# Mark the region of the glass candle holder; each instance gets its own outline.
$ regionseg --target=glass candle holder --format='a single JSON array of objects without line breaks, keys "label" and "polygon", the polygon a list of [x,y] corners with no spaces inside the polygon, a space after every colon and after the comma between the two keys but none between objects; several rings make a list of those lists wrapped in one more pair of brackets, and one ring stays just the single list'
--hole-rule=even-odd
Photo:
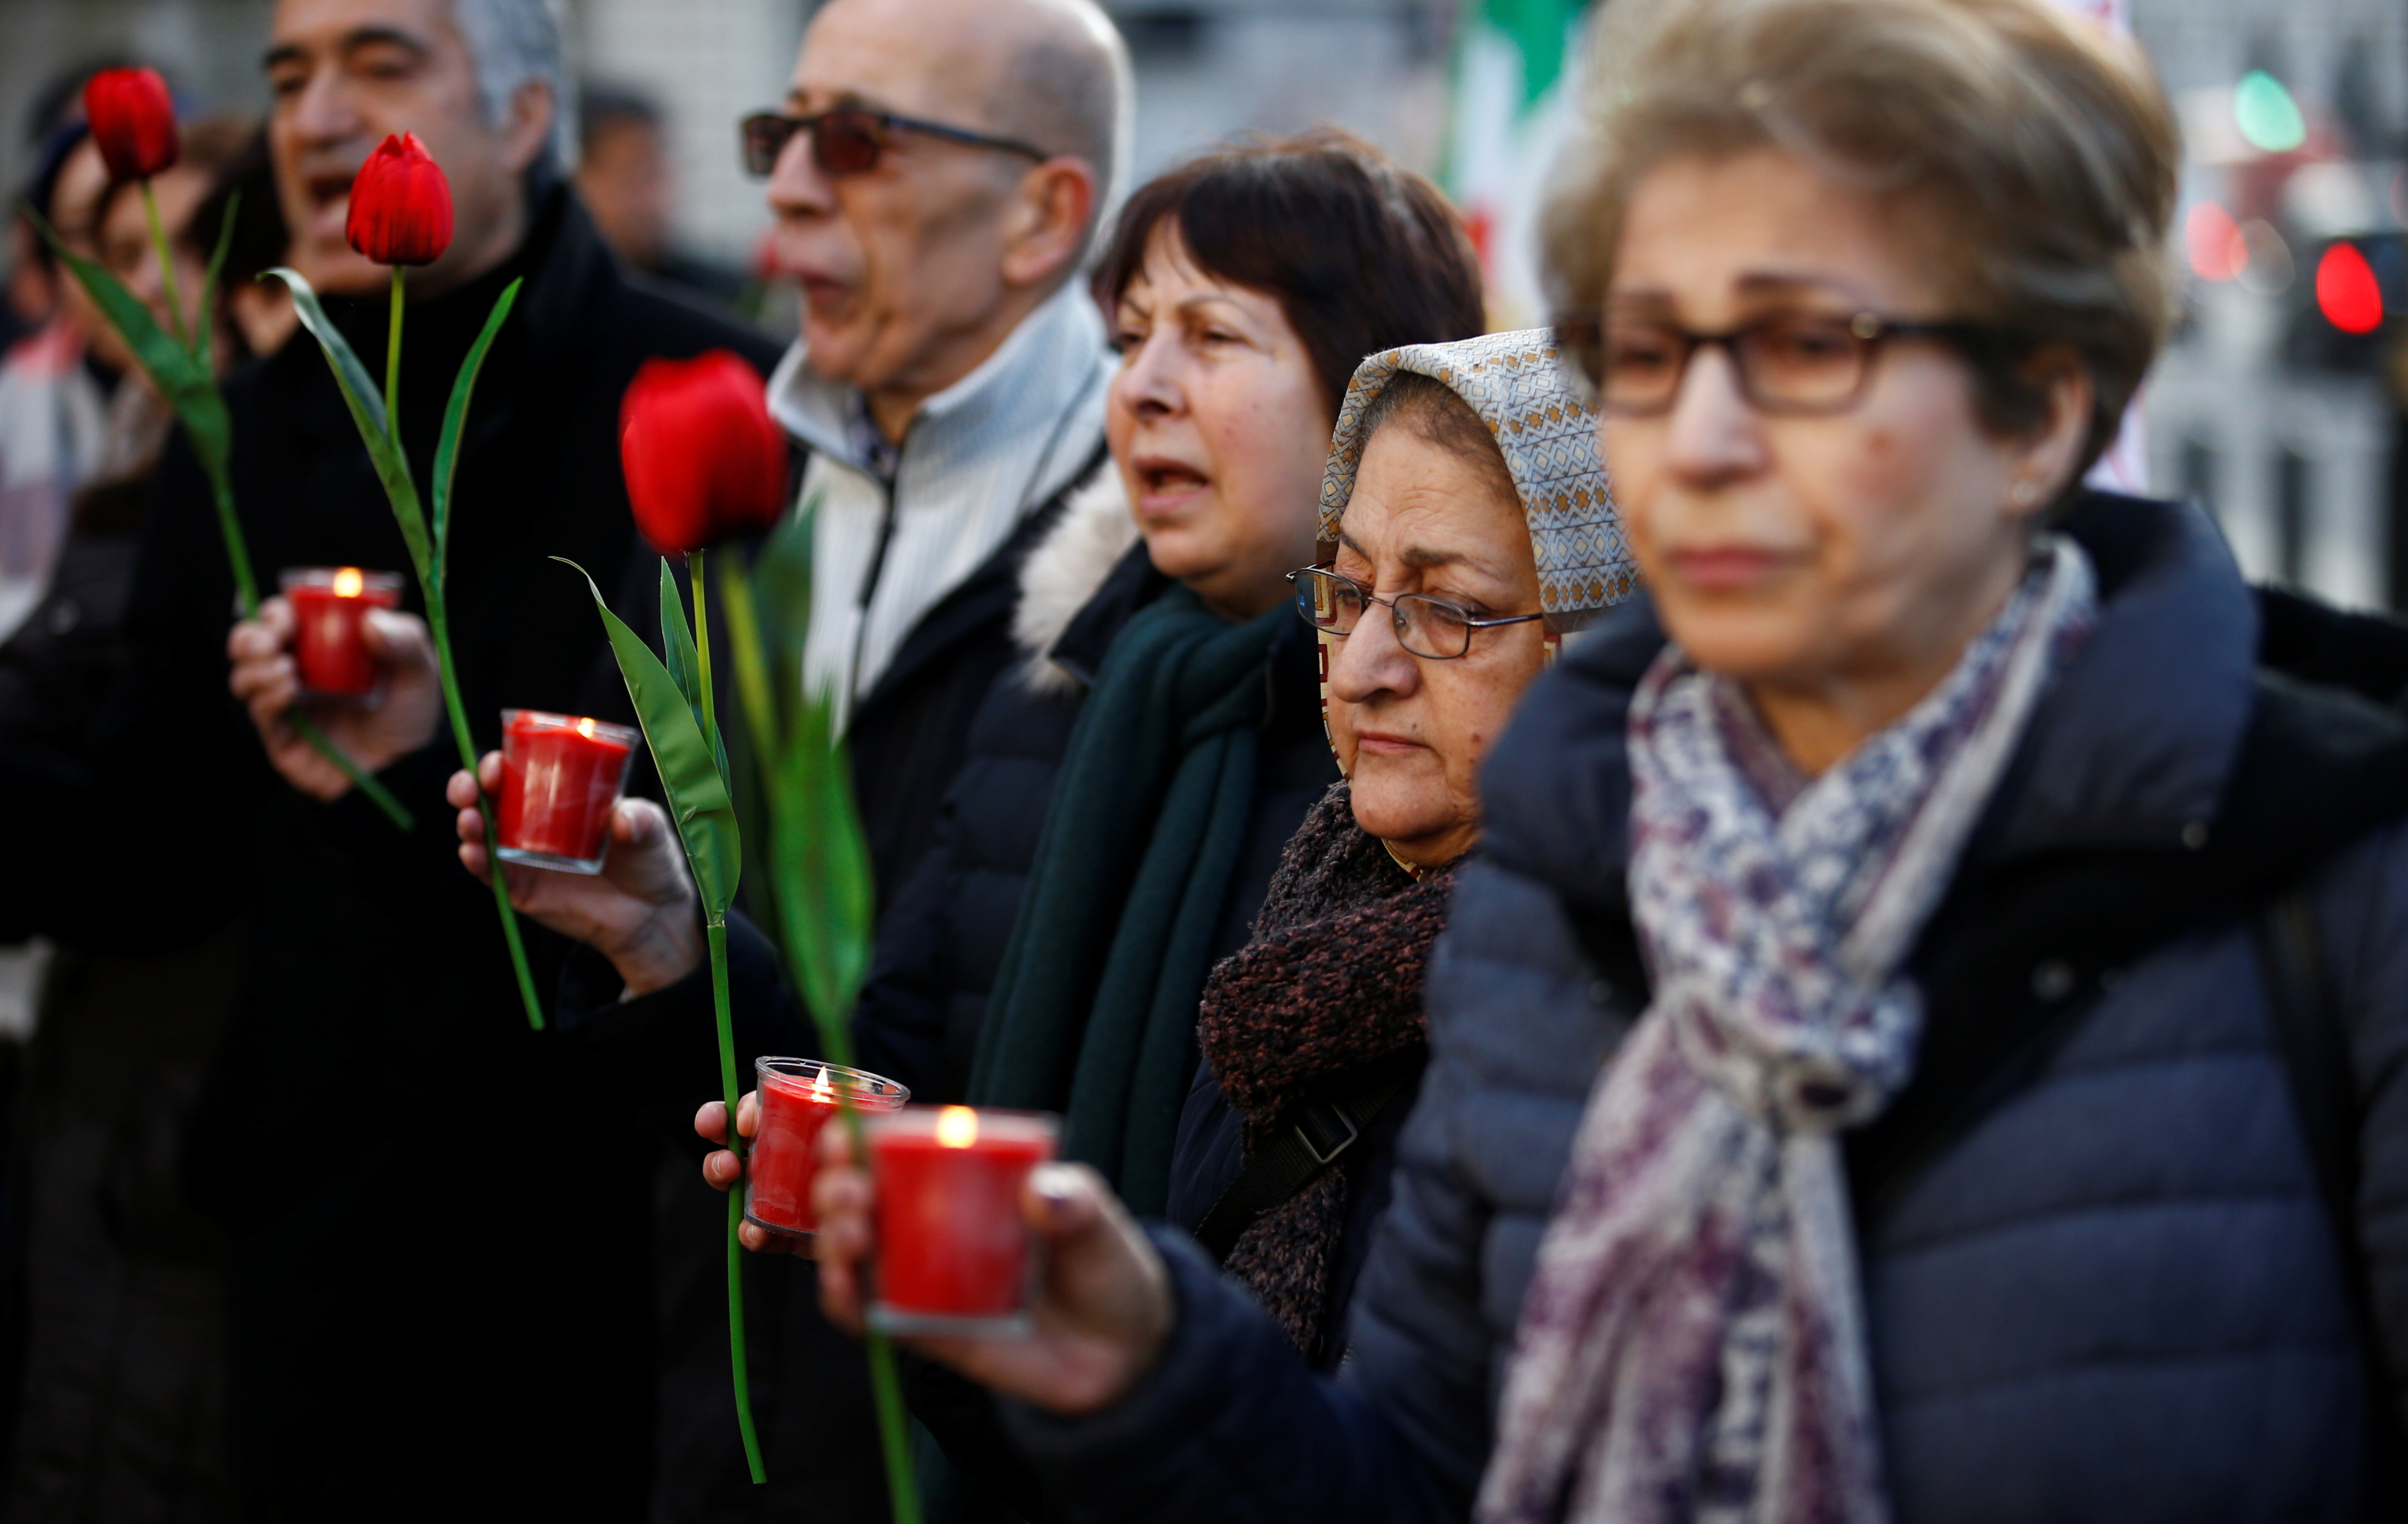
[{"label": "glass candle holder", "polygon": [[799,1238],[810,1238],[817,1228],[811,1199],[819,1135],[846,1100],[866,1114],[898,1111],[909,1098],[908,1087],[881,1076],[815,1060],[767,1057],[756,1061],[758,1117],[747,1165],[745,1219],[769,1231]]},{"label": "glass candle holder", "polygon": [[380,699],[384,672],[366,649],[362,629],[368,610],[398,607],[402,586],[399,574],[350,568],[285,568],[280,575],[280,586],[294,615],[294,654],[303,697],[372,705]]},{"label": "glass candle holder", "polygon": [[498,855],[506,861],[572,872],[598,873],[606,855],[610,810],[620,797],[638,731],[593,719],[521,710],[503,711],[503,779],[496,813]]},{"label": "glass candle holder", "polygon": [[1013,1336],[1026,1333],[1037,1258],[1019,1201],[1029,1172],[1056,1154],[1057,1120],[1047,1114],[948,1106],[914,1107],[866,1118],[875,1194],[876,1267],[868,1322],[886,1332]]}]

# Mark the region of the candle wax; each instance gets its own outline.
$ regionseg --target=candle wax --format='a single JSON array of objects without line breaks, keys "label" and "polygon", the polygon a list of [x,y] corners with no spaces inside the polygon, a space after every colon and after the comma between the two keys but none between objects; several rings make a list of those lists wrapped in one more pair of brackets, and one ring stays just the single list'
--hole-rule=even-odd
[{"label": "candle wax", "polygon": [[294,653],[301,687],[307,695],[362,698],[375,692],[383,674],[365,645],[362,627],[369,608],[396,608],[400,597],[398,587],[380,587],[371,582],[349,596],[326,585],[291,585],[284,590],[294,615]]},{"label": "candle wax", "polygon": [[985,1112],[978,1136],[966,1146],[951,1146],[930,1132],[880,1127],[871,1133],[877,1242],[876,1293],[881,1309],[906,1316],[954,1319],[1008,1319],[1025,1309],[1031,1242],[1019,1204],[1023,1186],[1033,1167],[1054,1157],[1051,1129],[999,1125],[1009,1120]]},{"label": "candle wax", "polygon": [[617,799],[632,749],[631,743],[591,723],[526,712],[511,712],[505,724],[502,782],[496,825],[501,848],[574,862],[598,862],[604,855],[610,809]]}]

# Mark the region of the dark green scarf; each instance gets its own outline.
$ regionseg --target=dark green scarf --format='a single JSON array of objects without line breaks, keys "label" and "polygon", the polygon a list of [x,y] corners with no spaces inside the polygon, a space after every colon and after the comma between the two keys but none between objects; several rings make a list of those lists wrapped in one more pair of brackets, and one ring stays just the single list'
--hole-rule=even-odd
[{"label": "dark green scarf", "polygon": [[1269,652],[1294,614],[1285,605],[1234,627],[1184,587],[1173,587],[1130,622],[1109,652],[1075,726],[1025,892],[983,1024],[969,1088],[972,1103],[1063,1112],[1063,1156],[1095,1165],[1140,1215],[1164,1210],[1175,1129],[1196,1060],[1196,1016],[1214,938],[1252,812],[1258,728],[1268,709]]}]

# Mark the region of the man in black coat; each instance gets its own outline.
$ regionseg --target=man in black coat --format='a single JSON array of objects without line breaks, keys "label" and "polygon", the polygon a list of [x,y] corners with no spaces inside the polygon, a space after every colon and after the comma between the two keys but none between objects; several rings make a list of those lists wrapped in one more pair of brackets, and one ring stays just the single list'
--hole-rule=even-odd
[{"label": "man in black coat", "polygon": [[[276,719],[287,613],[275,604],[234,643],[266,741],[226,695],[233,585],[205,483],[179,439],[164,466],[134,581],[132,665],[77,757],[0,757],[13,797],[45,801],[14,822],[16,874],[0,907],[7,930],[103,928],[137,946],[192,938],[247,906],[250,936],[241,989],[187,1153],[191,1186],[230,1236],[230,1432],[249,1513],[267,1518],[423,1517],[470,1511],[629,1520],[644,1516],[653,1402],[649,1270],[641,1252],[568,1265],[529,1223],[557,1211],[638,1245],[647,1239],[656,1143],[617,1100],[607,1052],[528,1029],[488,894],[457,870],[440,786],[456,761],[418,620],[380,615],[370,640],[393,671],[382,707],[320,714],[328,731],[416,813],[416,829],[401,833]],[[629,284],[559,179],[553,153],[559,43],[541,0],[279,0],[267,60],[278,184],[301,265],[371,370],[383,370],[385,271],[351,255],[342,237],[351,175],[387,132],[416,131],[448,172],[457,229],[447,255],[411,276],[398,415],[405,449],[423,483],[452,376],[503,287],[526,282],[484,368],[462,445],[448,578],[454,654],[472,730],[490,743],[505,705],[617,716],[627,704],[582,582],[547,558],[573,557],[642,620],[656,563],[637,545],[618,462],[619,398],[643,359],[730,347],[767,366],[758,338]],[[322,353],[305,336],[230,382],[236,497],[260,576],[308,565],[406,569],[404,543]],[[575,1160],[518,1192],[490,1183],[494,1124],[536,1158]],[[560,945],[532,933],[540,988],[557,970]]]},{"label": "man in black coat", "polygon": [[[1125,146],[1129,65],[1116,31],[1094,0],[831,0],[813,13],[782,108],[745,122],[747,160],[767,178],[779,270],[803,286],[802,332],[769,384],[772,413],[809,453],[799,497],[814,505],[814,600],[804,633],[804,676],[839,704],[882,915],[932,840],[940,804],[968,752],[973,714],[1017,652],[1009,632],[1024,559],[1078,486],[1107,472],[1102,417],[1112,364],[1100,314],[1079,274]],[[855,1345],[822,1319],[808,1261],[755,1258],[745,1268],[755,1404],[772,1486],[743,1490],[724,1352],[700,1338],[673,1379],[683,1425],[673,1464],[697,1480],[668,1498],[679,1517],[735,1517],[766,1493],[757,1517],[845,1516],[829,1489],[878,1483],[866,1430],[840,1461],[828,1436],[866,1416],[866,1378]],[[691,893],[657,814],[643,851],[631,841],[593,879],[518,875],[527,913],[594,944],[567,967],[560,990],[562,1023],[587,1044],[652,1076],[654,1098],[693,1109],[717,1094],[710,991]],[[773,999],[737,1013],[739,1057],[813,1050],[814,1038]],[[714,1275],[695,1275],[671,1324],[694,1330],[716,1316],[723,1292]],[[737,937],[738,985],[773,985],[777,974],[765,943]],[[681,1242],[713,1232],[724,1207],[707,1194],[690,1202]]]}]

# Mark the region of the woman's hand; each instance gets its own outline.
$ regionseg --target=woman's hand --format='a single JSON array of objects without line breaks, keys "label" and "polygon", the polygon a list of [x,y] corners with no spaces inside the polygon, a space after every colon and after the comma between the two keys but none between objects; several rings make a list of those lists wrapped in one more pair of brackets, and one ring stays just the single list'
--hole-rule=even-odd
[{"label": "woman's hand", "polygon": [[[901,1342],[996,1391],[1066,1416],[1094,1412],[1121,1400],[1154,1365],[1173,1327],[1174,1305],[1167,1272],[1158,1255],[1097,1173],[1083,1165],[1049,1163],[1033,1170],[1022,1198],[1022,1212],[1038,1244],[1041,1274],[1031,1335],[1024,1338],[914,1337]],[[823,1308],[838,1326],[859,1332],[866,1301],[863,1264],[873,1248],[871,1176],[854,1164],[847,1129],[834,1125],[823,1129],[812,1199],[819,1229],[811,1246],[818,1260]]]},{"label": "woman's hand", "polygon": [[[752,1252],[807,1256],[810,1253],[809,1240],[768,1231],[747,1220],[738,1225],[739,1243]],[[702,1168],[705,1182],[723,1192],[735,1188],[744,1173],[737,1156],[724,1147],[706,1156]],[[696,1133],[710,1143],[726,1143],[725,1109],[723,1101],[710,1101],[698,1110],[695,1123]],[[756,1136],[758,1122],[757,1092],[746,1092],[738,1104],[738,1124],[740,1134],[748,1140]]]},{"label": "woman's hand", "polygon": [[[609,960],[633,995],[644,995],[678,982],[702,964],[707,955],[695,895],[672,825],[663,809],[649,800],[623,798],[611,809],[606,861],[599,874],[568,873],[509,863],[501,865],[512,907],[556,932],[589,944]],[[447,785],[447,800],[459,810],[456,821],[461,862],[480,881],[491,882],[479,788],[465,770],[454,773]],[[499,752],[484,755],[478,769],[487,795],[498,794],[502,782]]]},{"label": "woman's hand", "polygon": [[[432,641],[423,621],[406,612],[372,608],[363,621],[363,646],[386,674],[383,700],[372,709],[348,705],[310,706],[309,716],[336,746],[371,775],[433,740],[441,718],[441,688]],[[293,728],[286,715],[301,698],[297,669],[289,650],[295,627],[289,601],[275,596],[262,602],[255,617],[234,625],[227,640],[230,692],[246,706],[274,768],[297,790],[321,800],[333,800],[351,787],[348,776]]]}]

